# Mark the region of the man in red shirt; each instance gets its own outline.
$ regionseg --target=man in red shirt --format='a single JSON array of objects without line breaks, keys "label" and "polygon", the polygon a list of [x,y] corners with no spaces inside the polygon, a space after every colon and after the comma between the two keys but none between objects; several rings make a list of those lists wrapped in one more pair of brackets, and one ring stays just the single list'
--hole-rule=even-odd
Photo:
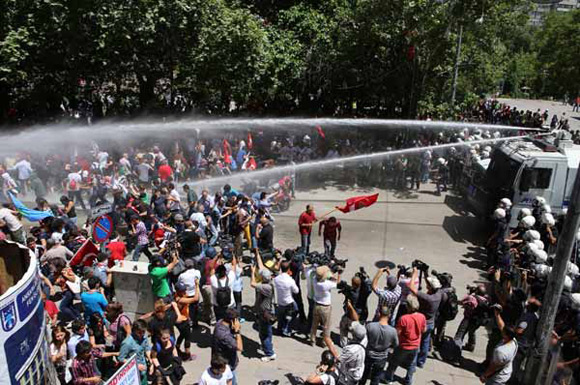
[{"label": "man in red shirt", "polygon": [[311,241],[311,233],[313,224],[317,221],[312,205],[306,205],[306,211],[301,214],[298,221],[299,229],[301,236],[301,248],[305,253],[309,253],[309,249]]},{"label": "man in red shirt", "polygon": [[167,160],[163,160],[161,165],[159,166],[158,173],[159,179],[160,179],[162,183],[167,183],[172,175],[172,170],[170,166],[168,164]]},{"label": "man in red shirt", "polygon": [[399,340],[399,345],[392,354],[385,376],[386,383],[391,383],[395,372],[398,366],[408,367],[407,372],[404,382],[407,385],[411,385],[413,376],[416,369],[417,356],[419,351],[422,334],[426,332],[427,328],[426,318],[423,314],[418,312],[419,308],[419,302],[417,297],[412,294],[407,295],[407,314],[403,315],[399,320],[396,327]]},{"label": "man in red shirt", "polygon": [[108,268],[114,267],[115,261],[121,261],[125,259],[127,252],[126,246],[124,242],[119,240],[118,235],[115,231],[111,235],[111,240],[105,248],[111,253],[108,259]]},{"label": "man in red shirt", "polygon": [[334,256],[337,244],[337,240],[340,240],[342,228],[340,222],[336,219],[337,218],[333,216],[320,222],[319,226],[318,235],[320,236],[323,229],[323,242],[326,255]]}]

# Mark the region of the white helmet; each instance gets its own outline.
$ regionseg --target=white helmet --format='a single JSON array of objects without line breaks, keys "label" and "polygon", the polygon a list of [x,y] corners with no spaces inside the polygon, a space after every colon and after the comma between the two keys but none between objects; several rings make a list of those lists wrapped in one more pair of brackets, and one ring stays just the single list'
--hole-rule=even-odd
[{"label": "white helmet", "polygon": [[541,237],[539,232],[535,230],[528,230],[524,232],[523,239],[526,241],[530,241],[539,240]]},{"label": "white helmet", "polygon": [[533,242],[529,242],[522,248],[523,252],[524,250],[528,256],[536,258],[534,253],[538,250],[539,250],[538,246],[534,243]]},{"label": "white helmet", "polygon": [[490,153],[487,151],[482,151],[481,156],[482,159],[486,159],[490,157]]},{"label": "white helmet", "polygon": [[446,160],[445,159],[441,157],[442,158],[438,158],[437,161],[440,165],[444,165],[446,164]]},{"label": "white helmet", "polygon": [[490,146],[485,146],[484,149],[484,151],[490,152],[492,151],[492,147]]},{"label": "white helmet", "polygon": [[540,278],[545,277],[547,277],[550,273],[552,268],[546,265],[542,264],[532,264],[531,266],[534,271],[535,271],[535,275]]},{"label": "white helmet", "polygon": [[531,241],[538,247],[539,250],[544,250],[545,247],[544,242],[538,239],[538,240]]},{"label": "white helmet", "polygon": [[[512,206],[512,203],[510,199],[506,198],[502,198],[500,201],[500,202],[504,207],[509,208]],[[531,216],[531,213],[530,214]]]},{"label": "white helmet", "polygon": [[579,229],[576,235],[576,240],[579,241],[580,241],[580,229]]},{"label": "white helmet", "polygon": [[496,219],[502,219],[506,217],[506,212],[505,210],[501,208],[497,208],[494,212],[493,216],[495,220]]},{"label": "white helmet", "polygon": [[555,224],[555,220],[553,216],[553,215],[548,212],[544,212],[542,215],[542,223],[550,226],[554,226]]},{"label": "white helmet", "polygon": [[552,211],[551,206],[547,204],[543,204],[541,209],[542,211],[543,212],[548,213],[552,213]]},{"label": "white helmet", "polygon": [[580,270],[578,266],[576,264],[569,261],[567,267],[567,274],[568,274],[573,277],[580,275]]},{"label": "white helmet", "polygon": [[546,263],[548,258],[548,254],[543,250],[538,250],[533,253],[536,263],[542,263],[542,264]]},{"label": "white helmet", "polygon": [[520,221],[521,226],[526,229],[530,229],[535,225],[536,219],[532,216],[525,216],[527,217],[523,217]]},{"label": "white helmet", "polygon": [[572,293],[570,296],[572,307],[577,310],[580,310],[580,293]]},{"label": "white helmet", "polygon": [[540,196],[536,196],[534,199],[533,204],[535,206],[542,206],[542,205],[546,204],[546,202],[545,198]]},{"label": "white helmet", "polygon": [[528,208],[521,208],[518,214],[518,219],[521,219],[525,217],[530,216],[532,215],[532,211]]},{"label": "white helmet", "polygon": [[572,279],[568,276],[565,276],[564,285],[564,290],[571,291],[572,289],[573,283]]}]

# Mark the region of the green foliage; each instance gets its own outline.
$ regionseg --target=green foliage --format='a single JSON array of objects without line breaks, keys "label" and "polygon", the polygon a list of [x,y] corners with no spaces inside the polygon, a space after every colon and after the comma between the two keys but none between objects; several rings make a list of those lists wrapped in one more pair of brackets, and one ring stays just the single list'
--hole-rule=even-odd
[{"label": "green foliage", "polygon": [[[255,113],[358,114],[397,117],[411,117],[429,111],[439,114],[449,110],[458,30],[464,28],[457,86],[457,103],[483,93],[508,92],[517,96],[523,87],[545,87],[546,92],[571,93],[578,82],[578,13],[549,17],[539,40],[527,25],[529,0],[468,1],[387,0],[137,0],[133,1],[91,0],[72,2],[61,0],[0,0],[3,11],[0,15],[0,107],[3,116],[11,106],[17,108],[22,115],[53,115],[65,96],[73,102],[82,98],[98,101],[105,94],[115,101],[107,110],[107,115],[143,110],[165,109],[177,95],[186,97],[193,109],[214,113],[227,113],[234,104],[237,110]],[[537,73],[548,73],[544,82]]]}]

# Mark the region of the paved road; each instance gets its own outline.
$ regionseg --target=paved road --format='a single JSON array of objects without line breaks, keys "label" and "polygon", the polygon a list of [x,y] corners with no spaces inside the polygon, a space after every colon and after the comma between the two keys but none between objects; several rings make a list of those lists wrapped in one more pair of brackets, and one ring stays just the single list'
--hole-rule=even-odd
[{"label": "paved road", "polygon": [[[434,196],[432,185],[426,185],[424,190],[403,196],[382,190],[379,201],[372,207],[352,213],[337,215],[343,226],[343,236],[336,253],[341,257],[349,258],[345,279],[349,279],[362,265],[371,274],[376,273],[375,261],[387,259],[399,264],[410,264],[416,257],[421,259],[440,272],[446,271],[452,273],[460,297],[466,293],[465,285],[481,279],[480,272],[481,262],[475,257],[479,254],[471,242],[481,236],[480,224],[477,219],[462,212],[460,201],[452,195]],[[302,340],[274,336],[274,347],[279,359],[269,363],[262,363],[257,352],[259,341],[257,333],[252,327],[253,322],[245,322],[242,328],[245,350],[238,369],[240,384],[254,385],[261,379],[277,379],[282,384],[292,384],[289,374],[305,377],[314,370],[323,348],[307,346]],[[349,196],[357,195],[351,191],[343,192],[330,188],[298,194],[289,211],[276,216],[275,243],[280,248],[295,247],[299,242],[296,226],[298,216],[307,203],[313,203],[319,215],[330,210]],[[433,358],[429,359],[424,369],[417,369],[415,384],[478,384],[478,379],[473,372],[475,362],[483,361],[486,339],[482,330],[476,352],[465,354],[468,370],[453,366]],[[185,384],[195,383],[210,359],[210,330],[204,327],[202,332],[197,333],[197,343],[193,345],[193,350],[198,356],[197,360],[186,364],[187,374]],[[341,314],[341,295],[333,294],[333,332],[338,334],[338,325]],[[254,296],[248,282],[244,282],[244,303],[253,304]],[[448,328],[448,334],[453,334],[460,319],[455,319]],[[318,250],[322,250],[322,240],[314,235],[313,244]],[[376,307],[376,296],[370,298],[369,308],[372,312]],[[401,370],[397,373],[402,376],[405,371]]]},{"label": "paved road", "polygon": [[549,109],[549,120],[551,121],[553,114],[557,114],[559,119],[561,118],[564,112],[568,116],[571,130],[580,130],[580,113],[576,112],[572,112],[572,106],[563,104],[559,101],[539,100],[517,99],[498,99],[500,102],[509,104],[511,106],[515,106],[520,109],[535,111],[539,109],[543,112],[544,110]]}]

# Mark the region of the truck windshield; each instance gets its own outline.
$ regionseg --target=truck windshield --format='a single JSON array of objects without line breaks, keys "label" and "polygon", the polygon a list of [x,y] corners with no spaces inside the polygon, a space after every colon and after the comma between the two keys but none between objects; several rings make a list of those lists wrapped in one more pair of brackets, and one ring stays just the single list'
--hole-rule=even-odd
[{"label": "truck windshield", "polygon": [[490,191],[494,192],[501,195],[507,196],[511,191],[514,180],[521,165],[521,163],[508,157],[507,155],[498,149],[496,149],[493,154],[492,159],[488,168],[486,177],[487,185]]}]

